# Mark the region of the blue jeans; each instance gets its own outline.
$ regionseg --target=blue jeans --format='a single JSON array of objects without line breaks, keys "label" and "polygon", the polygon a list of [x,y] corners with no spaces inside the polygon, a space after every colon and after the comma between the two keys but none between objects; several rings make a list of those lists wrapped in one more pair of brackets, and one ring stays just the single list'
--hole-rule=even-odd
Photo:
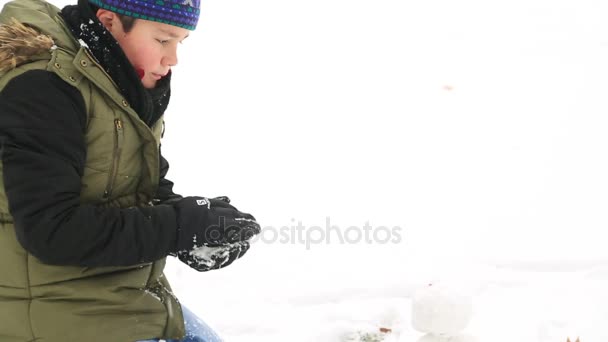
[{"label": "blue jeans", "polygon": [[[193,312],[182,306],[183,315],[184,317],[186,334],[184,338],[180,340],[164,340],[167,342],[223,342],[223,340],[206,324],[197,316]],[[136,341],[137,342],[158,342],[163,340],[155,339],[150,340]]]}]

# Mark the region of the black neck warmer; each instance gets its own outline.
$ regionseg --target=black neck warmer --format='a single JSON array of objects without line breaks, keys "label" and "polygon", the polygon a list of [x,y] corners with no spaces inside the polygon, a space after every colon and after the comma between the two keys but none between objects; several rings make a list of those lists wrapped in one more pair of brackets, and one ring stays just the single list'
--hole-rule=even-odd
[{"label": "black neck warmer", "polygon": [[139,77],[118,43],[99,21],[90,6],[87,0],[79,0],[78,5],[67,6],[62,9],[61,15],[77,39],[84,41],[97,61],[117,85],[123,95],[138,114],[142,121],[151,127],[162,115],[169,104],[170,94],[170,74],[158,81],[154,89],[145,89]]}]

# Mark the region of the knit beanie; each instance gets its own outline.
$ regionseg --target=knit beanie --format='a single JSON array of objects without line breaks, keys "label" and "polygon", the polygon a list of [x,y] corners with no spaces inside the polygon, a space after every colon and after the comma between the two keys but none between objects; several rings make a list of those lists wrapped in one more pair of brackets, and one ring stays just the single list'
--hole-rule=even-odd
[{"label": "knit beanie", "polygon": [[89,0],[90,3],[98,7],[123,15],[135,18],[159,22],[191,30],[195,30],[200,14],[200,0]]}]

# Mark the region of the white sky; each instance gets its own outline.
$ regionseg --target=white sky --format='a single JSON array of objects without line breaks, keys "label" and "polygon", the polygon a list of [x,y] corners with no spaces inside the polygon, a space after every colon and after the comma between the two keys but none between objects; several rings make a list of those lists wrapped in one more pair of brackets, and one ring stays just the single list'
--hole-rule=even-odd
[{"label": "white sky", "polygon": [[[324,226],[326,217],[343,229],[352,226],[399,226],[404,229],[403,242],[389,250],[493,258],[523,259],[608,258],[603,237],[608,221],[608,134],[607,104],[608,80],[608,3],[597,0],[428,1],[366,0],[212,0],[203,2],[200,26],[180,48],[180,64],[175,70],[172,102],[166,116],[167,128],[163,149],[172,165],[170,176],[179,192],[192,195],[230,195],[238,208],[253,213],[263,225],[277,228],[302,221],[305,226]],[[58,6],[71,2],[54,1]]]}]

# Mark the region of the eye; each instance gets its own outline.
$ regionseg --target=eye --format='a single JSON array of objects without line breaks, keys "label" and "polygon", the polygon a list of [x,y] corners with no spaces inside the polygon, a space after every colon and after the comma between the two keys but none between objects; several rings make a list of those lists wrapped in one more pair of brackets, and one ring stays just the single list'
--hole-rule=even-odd
[{"label": "eye", "polygon": [[161,44],[164,45],[168,43],[170,41],[168,40],[155,39]]}]

